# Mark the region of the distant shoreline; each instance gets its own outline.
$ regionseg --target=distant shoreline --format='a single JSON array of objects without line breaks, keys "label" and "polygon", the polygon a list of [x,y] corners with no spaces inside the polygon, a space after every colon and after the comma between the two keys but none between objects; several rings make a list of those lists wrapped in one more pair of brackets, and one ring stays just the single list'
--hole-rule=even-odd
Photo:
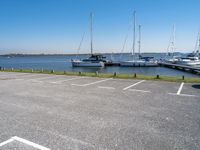
[{"label": "distant shoreline", "polygon": [[[23,56],[21,57],[26,56],[67,56],[82,55],[90,55],[90,53],[74,54],[76,53],[72,54],[25,54],[17,53],[15,54],[11,53],[9,54],[0,54],[0,56],[10,57]],[[116,54],[132,54],[130,53],[94,53],[97,54],[107,55]],[[165,52],[160,52],[162,53],[156,52],[145,52],[141,54],[165,54]],[[175,54],[182,54],[179,52],[175,52]]]}]

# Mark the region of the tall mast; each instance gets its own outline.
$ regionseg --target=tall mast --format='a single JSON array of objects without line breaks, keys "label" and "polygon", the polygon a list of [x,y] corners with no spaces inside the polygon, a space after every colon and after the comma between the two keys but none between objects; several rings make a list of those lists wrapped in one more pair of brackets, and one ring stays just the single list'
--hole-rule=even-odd
[{"label": "tall mast", "polygon": [[173,26],[173,34],[172,47],[172,54],[174,54],[175,50],[175,31],[176,33],[175,28],[175,23]]},{"label": "tall mast", "polygon": [[139,47],[139,56],[140,58],[141,48],[141,25],[139,25],[139,39],[138,43]]},{"label": "tall mast", "polygon": [[198,43],[198,48],[197,49],[199,53],[200,51],[200,34],[199,32]]},{"label": "tall mast", "polygon": [[136,32],[136,11],[134,11],[133,16],[133,42],[132,51],[132,55],[135,55],[135,46]]},{"label": "tall mast", "polygon": [[93,54],[93,13],[91,11],[90,16],[90,31],[91,45],[91,54]]}]

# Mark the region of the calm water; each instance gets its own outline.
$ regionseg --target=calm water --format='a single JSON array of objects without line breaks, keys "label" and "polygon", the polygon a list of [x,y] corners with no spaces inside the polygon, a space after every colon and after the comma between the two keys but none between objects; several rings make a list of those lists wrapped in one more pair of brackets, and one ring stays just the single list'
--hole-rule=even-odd
[{"label": "calm water", "polygon": [[[116,66],[116,67],[95,68],[73,68],[71,65],[71,59],[75,58],[75,56],[60,56],[56,55],[54,56],[21,56],[8,58],[4,56],[0,56],[0,66],[3,67],[7,68],[24,69],[44,69],[51,70],[53,69],[57,71],[70,71],[76,72],[80,71],[85,72],[95,72],[97,71],[107,73],[115,73],[113,72],[122,73],[126,73],[131,74],[135,73],[147,75],[157,75],[157,74],[161,75],[176,76],[180,76],[184,75],[187,77],[200,77],[199,75],[192,74],[190,73],[163,67],[120,67]],[[113,55],[107,55],[105,56],[109,59],[117,60],[121,59],[122,60],[126,60],[130,59],[128,54],[125,55],[115,54]],[[165,56],[165,54],[145,54],[142,56],[153,56],[158,59],[166,57]],[[86,58],[89,56],[87,55],[81,55],[80,58]]]}]

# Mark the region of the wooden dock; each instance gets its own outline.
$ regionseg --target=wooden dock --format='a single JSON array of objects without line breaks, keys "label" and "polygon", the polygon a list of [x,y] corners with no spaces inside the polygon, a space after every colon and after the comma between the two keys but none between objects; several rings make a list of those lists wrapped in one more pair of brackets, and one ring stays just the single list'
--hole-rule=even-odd
[{"label": "wooden dock", "polygon": [[187,71],[194,73],[200,74],[200,67],[196,67],[184,65],[169,63],[163,62],[159,62],[159,65],[162,66],[176,69],[180,70]]}]

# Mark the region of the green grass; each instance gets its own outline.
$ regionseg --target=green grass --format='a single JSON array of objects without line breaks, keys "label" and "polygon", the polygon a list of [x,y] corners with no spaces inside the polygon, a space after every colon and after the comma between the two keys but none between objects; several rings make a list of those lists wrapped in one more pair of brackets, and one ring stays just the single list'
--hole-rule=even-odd
[{"label": "green grass", "polygon": [[184,82],[182,81],[189,83],[200,83],[200,78],[187,78],[185,77],[183,81],[182,76],[178,77],[164,76],[159,76],[159,78],[156,77],[158,76],[149,76],[137,74],[135,78],[135,75],[133,74],[116,74],[116,75],[108,73],[101,73],[95,74],[97,73],[80,72],[69,72],[53,71],[54,72],[47,70],[28,70],[0,70],[2,72],[14,72],[31,73],[36,73],[47,74],[58,75],[75,76],[82,76],[95,77],[108,78],[112,78],[129,79],[135,79],[150,80],[161,81],[178,82]]}]

